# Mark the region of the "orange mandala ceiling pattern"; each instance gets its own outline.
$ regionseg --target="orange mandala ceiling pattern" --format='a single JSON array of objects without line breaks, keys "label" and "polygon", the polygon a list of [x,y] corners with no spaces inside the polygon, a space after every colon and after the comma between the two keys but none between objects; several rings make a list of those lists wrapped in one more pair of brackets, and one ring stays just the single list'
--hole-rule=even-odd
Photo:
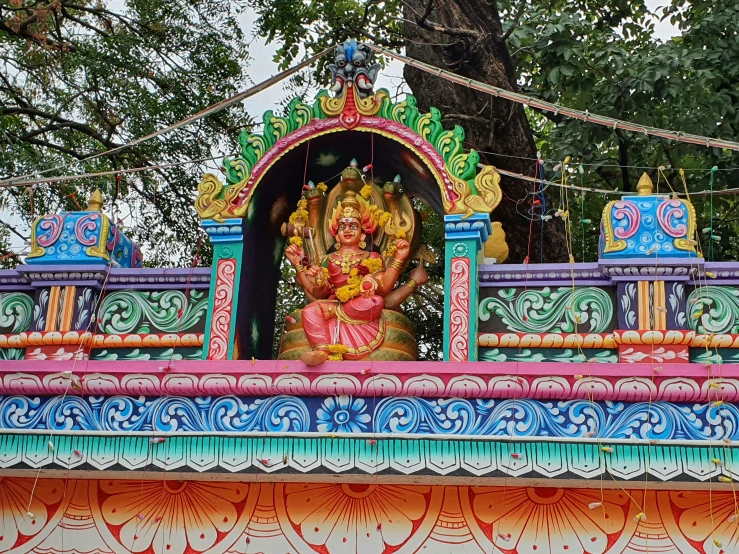
[{"label": "orange mandala ceiling pattern", "polygon": [[346,483],[246,483],[161,480],[76,480],[1,478],[0,483],[0,553],[75,554],[240,554],[255,553],[320,554],[488,553],[521,554],[622,554],[642,552],[666,552],[684,554],[730,553],[739,551],[739,534],[735,517],[737,505],[733,492],[641,491],[553,488],[436,486]]}]

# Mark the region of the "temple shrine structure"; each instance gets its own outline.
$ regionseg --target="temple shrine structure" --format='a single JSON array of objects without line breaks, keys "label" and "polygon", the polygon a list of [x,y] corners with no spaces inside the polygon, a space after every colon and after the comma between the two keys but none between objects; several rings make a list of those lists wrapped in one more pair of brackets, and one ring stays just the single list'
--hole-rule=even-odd
[{"label": "temple shrine structure", "polygon": [[[378,69],[367,46],[351,41],[337,47],[330,90],[320,92],[312,105],[293,99],[284,115],[265,112],[263,132],[239,137],[240,156],[223,159],[223,175],[204,175],[194,207],[214,249],[211,268],[144,268],[141,251],[105,213],[99,192],[83,211],[44,215],[32,223],[32,249],[24,263],[0,275],[0,554],[729,554],[739,552],[739,510],[735,487],[739,455],[739,262],[705,262],[698,248],[696,215],[690,200],[655,193],[648,175],[641,179],[637,193],[608,203],[603,214],[597,263],[506,265],[504,235],[492,221],[502,196],[499,173],[464,146],[463,128],[444,129],[440,111],[420,112],[413,97],[397,102],[373,86]],[[419,344],[403,305],[427,284],[419,201],[444,218],[443,361],[417,361]],[[305,305],[276,321],[277,292],[286,258],[293,281],[305,292]]]}]

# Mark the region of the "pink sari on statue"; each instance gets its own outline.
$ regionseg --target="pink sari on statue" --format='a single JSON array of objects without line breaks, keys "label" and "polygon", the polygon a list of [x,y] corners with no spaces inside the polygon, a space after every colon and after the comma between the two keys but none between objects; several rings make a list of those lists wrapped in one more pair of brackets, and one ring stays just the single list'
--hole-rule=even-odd
[{"label": "pink sari on statue", "polygon": [[[333,295],[325,300],[318,300],[307,305],[302,312],[303,327],[309,342],[314,349],[328,351],[329,344],[342,344],[349,350],[342,356],[346,359],[360,359],[377,349],[385,340],[385,324],[383,316],[384,298],[378,295],[356,297],[343,304]],[[342,268],[329,257],[327,263],[330,284],[337,289],[347,284],[350,275],[342,273]],[[382,258],[378,252],[372,252],[358,259],[351,267],[359,268],[364,258]]]}]

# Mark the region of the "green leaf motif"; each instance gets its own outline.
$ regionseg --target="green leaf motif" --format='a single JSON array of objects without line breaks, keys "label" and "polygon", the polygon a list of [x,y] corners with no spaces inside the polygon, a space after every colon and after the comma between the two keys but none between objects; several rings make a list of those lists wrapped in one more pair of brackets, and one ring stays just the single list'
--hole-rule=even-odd
[{"label": "green leaf motif", "polygon": [[320,110],[317,110],[318,102],[312,107],[303,104],[300,98],[294,98],[289,104],[286,117],[277,116],[270,110],[263,114],[264,127],[262,134],[253,134],[243,131],[239,137],[239,143],[241,147],[241,158],[223,160],[227,178],[229,184],[235,184],[247,178],[256,164],[277,141],[307,125],[314,119],[324,119],[326,114],[320,114]]},{"label": "green leaf motif", "polygon": [[479,354],[479,360],[489,362],[503,362],[507,361],[532,362],[583,363],[589,361],[593,363],[618,363],[618,355],[614,350],[604,349],[586,349],[579,351],[572,349],[559,349],[555,348],[545,349],[493,348],[482,348]]},{"label": "green leaf motif", "polygon": [[473,150],[465,152],[464,147],[465,133],[462,127],[456,126],[450,130],[444,130],[441,122],[442,118],[441,112],[437,109],[432,107],[429,114],[420,114],[415,97],[408,94],[403,102],[393,103],[390,99],[390,94],[383,89],[387,96],[383,96],[382,105],[376,116],[402,124],[410,130],[424,138],[439,154],[443,159],[448,171],[455,177],[468,182],[475,193],[474,179],[480,159],[478,153]]},{"label": "green leaf motif", "polygon": [[606,332],[614,317],[614,309],[612,299],[605,290],[594,287],[582,287],[578,288],[560,287],[553,289],[546,287],[540,290],[526,290],[514,297],[510,291],[497,291],[500,298],[492,297],[483,299],[479,306],[479,319],[486,322],[493,315],[498,317],[510,331],[524,333],[565,333],[580,332],[601,333]]},{"label": "green leaf motif", "polygon": [[486,349],[480,353],[480,361],[499,362],[504,362],[507,360],[507,356],[505,353],[501,353],[499,349],[495,348],[496,349]]},{"label": "green leaf motif", "polygon": [[6,349],[0,349],[0,360],[6,361],[17,360],[24,360],[26,352],[25,348],[10,348]]},{"label": "green leaf motif", "polygon": [[206,315],[209,300],[202,291],[191,291],[189,301],[183,292],[170,290],[148,292],[129,290],[122,290],[107,295],[102,303],[99,314],[99,327],[104,333],[113,334],[150,333],[150,325],[157,330],[168,333],[186,332],[200,322]]},{"label": "green leaf motif", "polygon": [[151,360],[158,361],[169,360],[173,361],[188,360],[198,360],[202,358],[202,349],[197,349],[187,348],[176,350],[171,348],[163,350],[156,349],[134,349],[129,352],[113,350],[113,351],[104,350],[94,353],[91,359],[108,361],[117,360],[129,360],[144,361]]},{"label": "green leaf motif", "polygon": [[13,333],[13,334],[26,331],[30,328],[33,310],[33,300],[30,296],[23,293],[13,292],[0,292],[0,331]]},{"label": "green leaf motif", "polygon": [[688,298],[688,305],[690,309],[690,315],[688,323],[690,329],[702,334],[739,334],[739,288],[726,286],[712,286],[708,285],[693,289]]}]

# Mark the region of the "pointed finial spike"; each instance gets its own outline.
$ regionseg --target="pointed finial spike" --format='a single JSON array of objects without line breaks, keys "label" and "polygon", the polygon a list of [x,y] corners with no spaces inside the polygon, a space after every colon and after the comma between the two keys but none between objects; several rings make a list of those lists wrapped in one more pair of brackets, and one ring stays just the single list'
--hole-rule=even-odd
[{"label": "pointed finial spike", "polygon": [[353,158],[350,163],[350,166],[354,168],[356,168],[358,167],[358,163],[356,159],[357,158]]},{"label": "pointed finial spike", "polygon": [[90,199],[87,207],[87,211],[101,211],[103,206],[103,200],[102,195],[99,189],[96,189],[92,195]]},{"label": "pointed finial spike", "polygon": [[648,174],[644,172],[639,181],[637,185],[637,192],[639,196],[647,196],[653,194],[653,184],[651,179]]},{"label": "pointed finial spike", "polygon": [[396,183],[400,183],[401,181],[401,177],[399,174],[395,176],[394,181]]}]

